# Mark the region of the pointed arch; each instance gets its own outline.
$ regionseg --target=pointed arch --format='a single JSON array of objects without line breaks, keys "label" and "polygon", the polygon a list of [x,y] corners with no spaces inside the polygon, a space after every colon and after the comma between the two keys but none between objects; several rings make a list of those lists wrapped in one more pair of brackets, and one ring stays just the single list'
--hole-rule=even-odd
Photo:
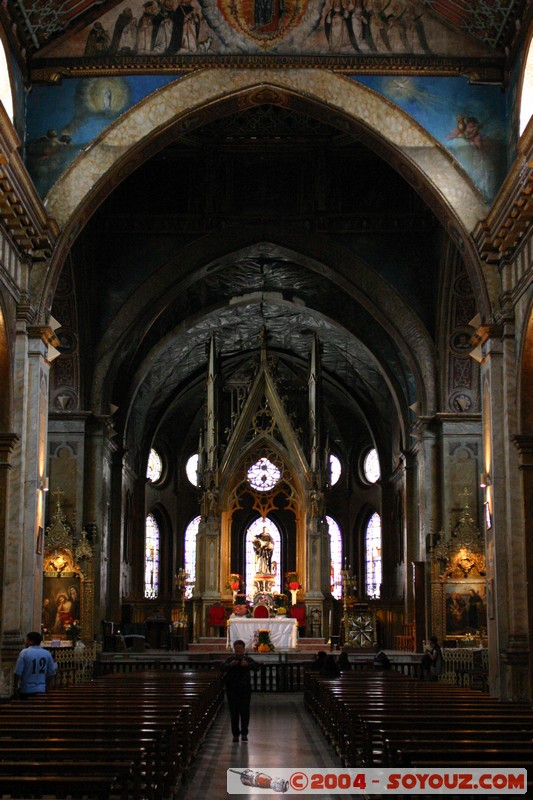
[{"label": "pointed arch", "polygon": [[364,530],[363,536],[364,546],[363,550],[365,563],[365,596],[375,598],[380,598],[382,578],[382,530],[381,517],[375,510],[367,520]]},{"label": "pointed arch", "polygon": [[[229,113],[252,105],[275,103],[289,107],[297,99],[299,105],[317,106],[329,113],[328,121],[358,136],[393,165],[439,213],[464,254],[473,284],[478,292],[482,318],[490,315],[489,295],[496,303],[499,285],[497,270],[489,265],[481,266],[469,236],[476,224],[485,217],[488,209],[471,181],[445,149],[405,112],[377,93],[350,79],[328,71],[309,69],[292,70],[252,69],[209,70],[205,69],[181,78],[140,102],[107,129],[74,161],[53,186],[46,199],[47,212],[56,220],[63,233],[48,275],[39,269],[32,273],[34,294],[42,298],[40,316],[46,320],[50,310],[45,306],[51,296],[64,259],[72,242],[96,207],[113,188],[148,157],[174,139],[182,128],[196,127],[209,121],[210,115]],[[226,102],[229,110],[220,109]]]},{"label": "pointed arch", "polygon": [[280,530],[274,521],[269,516],[264,519],[257,517],[251,524],[247,526],[245,534],[245,545],[244,549],[245,557],[244,572],[246,593],[247,597],[251,600],[254,594],[253,577],[255,573],[252,541],[261,531],[264,526],[272,537],[274,544],[273,554],[277,557],[274,559],[278,565],[272,590],[279,593],[281,590],[281,542],[282,542]]},{"label": "pointed arch", "polygon": [[160,570],[160,528],[155,516],[151,512],[146,516],[145,525],[145,549],[144,572],[144,594],[145,598],[157,598],[159,594]]},{"label": "pointed arch", "polygon": [[185,598],[191,598],[193,593],[193,586],[196,582],[197,545],[197,537],[201,520],[201,516],[196,516],[187,526],[184,537],[184,569],[188,576],[187,580],[188,584],[185,589]]}]

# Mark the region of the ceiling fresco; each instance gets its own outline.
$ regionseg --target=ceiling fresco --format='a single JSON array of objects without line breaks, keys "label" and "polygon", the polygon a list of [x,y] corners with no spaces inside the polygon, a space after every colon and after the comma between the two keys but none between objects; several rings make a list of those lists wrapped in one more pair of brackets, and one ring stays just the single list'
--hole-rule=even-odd
[{"label": "ceiling fresco", "polygon": [[33,54],[42,50],[57,57],[89,55],[115,55],[121,50],[139,53],[199,53],[292,52],[326,54],[347,51],[365,53],[463,53],[465,48],[473,54],[504,49],[510,45],[527,13],[528,3],[523,0],[423,0],[416,2],[405,0],[226,0],[134,0],[100,2],[93,0],[8,0],[7,7],[17,21],[26,49]]},{"label": "ceiling fresco", "polygon": [[[267,54],[344,55],[407,54],[462,55],[466,46],[465,34],[453,31],[426,10],[407,0],[393,0],[389,3],[358,4],[341,4],[340,0],[323,0],[317,3],[286,2],[286,12],[280,12],[279,3],[256,0],[255,4],[208,0],[176,5],[176,0],[125,0],[56,45],[48,47],[45,54],[47,58],[91,57],[95,59],[131,56],[224,55]],[[468,40],[469,55],[487,55],[487,47],[477,40]]]}]

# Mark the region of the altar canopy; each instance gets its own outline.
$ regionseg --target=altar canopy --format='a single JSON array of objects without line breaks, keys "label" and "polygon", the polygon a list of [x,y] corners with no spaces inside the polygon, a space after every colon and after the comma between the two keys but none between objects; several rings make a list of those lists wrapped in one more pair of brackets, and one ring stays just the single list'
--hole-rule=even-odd
[{"label": "altar canopy", "polygon": [[227,642],[229,648],[233,648],[234,642],[240,639],[244,641],[246,649],[251,649],[253,644],[256,631],[263,630],[269,630],[271,641],[276,650],[297,650],[298,634],[298,620],[284,617],[267,619],[231,617],[229,620]]}]

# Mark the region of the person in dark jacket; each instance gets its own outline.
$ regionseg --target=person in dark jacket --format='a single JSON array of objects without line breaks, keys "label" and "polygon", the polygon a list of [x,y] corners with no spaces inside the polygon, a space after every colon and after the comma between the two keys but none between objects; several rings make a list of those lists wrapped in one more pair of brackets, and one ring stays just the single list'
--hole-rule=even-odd
[{"label": "person in dark jacket", "polygon": [[234,654],[226,659],[221,666],[224,674],[227,699],[230,713],[233,742],[238,742],[240,735],[243,742],[248,741],[251,695],[250,672],[259,670],[259,664],[252,658],[245,653],[245,643],[241,640],[236,640],[234,644]]}]

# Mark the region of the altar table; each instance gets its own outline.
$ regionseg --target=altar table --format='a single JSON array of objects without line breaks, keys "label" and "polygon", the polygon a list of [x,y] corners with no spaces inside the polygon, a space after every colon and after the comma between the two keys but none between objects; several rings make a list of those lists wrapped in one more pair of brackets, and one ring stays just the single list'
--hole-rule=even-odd
[{"label": "altar table", "polygon": [[227,646],[231,650],[235,641],[240,639],[245,642],[245,647],[250,650],[253,644],[255,632],[259,630],[269,630],[271,641],[277,651],[284,650],[297,649],[298,637],[298,623],[296,619],[284,617],[263,618],[244,618],[236,616],[231,616],[228,622]]}]

